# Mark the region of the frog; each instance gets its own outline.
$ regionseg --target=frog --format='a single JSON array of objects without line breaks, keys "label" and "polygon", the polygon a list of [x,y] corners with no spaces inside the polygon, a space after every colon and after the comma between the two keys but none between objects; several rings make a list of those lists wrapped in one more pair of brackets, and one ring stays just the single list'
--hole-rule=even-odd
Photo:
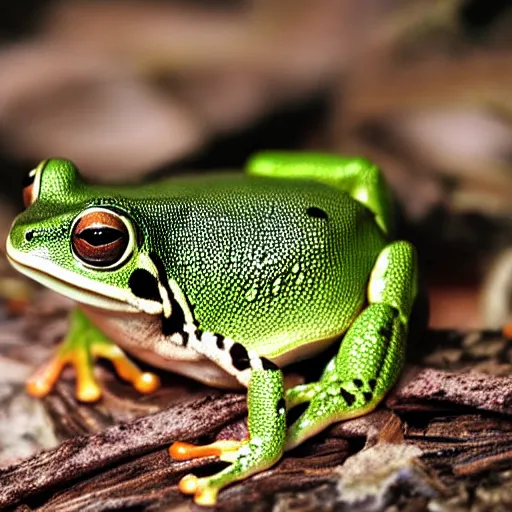
[{"label": "frog", "polygon": [[[136,360],[188,377],[213,387],[247,389],[247,438],[242,440],[227,439],[200,446],[177,439],[168,450],[176,461],[214,455],[229,465],[215,474],[202,477],[187,473],[179,482],[179,489],[201,506],[214,506],[223,488],[274,466],[286,452],[323,431],[328,425],[371,413],[383,400],[401,376],[412,312],[418,293],[417,253],[412,243],[393,237],[393,196],[380,168],[364,158],[314,152],[262,151],[248,158],[244,171],[177,176],[136,185],[88,184],[71,160],[46,159],[27,175],[23,184],[24,211],[15,218],[6,243],[7,258],[17,271],[77,302],[70,314],[69,329],[55,355],[28,379],[27,391],[38,398],[50,393],[66,365],[75,367],[77,398],[82,402],[99,400],[103,392],[93,373],[96,358],[110,360],[119,377],[143,393],[153,393],[160,385],[156,372],[142,371]],[[283,367],[315,356],[338,344],[316,381],[285,386]],[[301,404],[305,409],[294,422],[286,423],[290,411]]]}]

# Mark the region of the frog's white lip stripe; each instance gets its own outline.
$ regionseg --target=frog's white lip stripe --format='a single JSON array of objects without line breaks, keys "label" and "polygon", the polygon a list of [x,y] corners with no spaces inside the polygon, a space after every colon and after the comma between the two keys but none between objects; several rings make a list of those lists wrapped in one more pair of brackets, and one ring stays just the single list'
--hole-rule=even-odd
[{"label": "frog's white lip stripe", "polygon": [[59,293],[76,301],[104,309],[116,311],[129,312],[133,313],[142,311],[154,315],[162,313],[162,305],[159,303],[134,297],[121,297],[117,288],[76,274],[60,267],[45,259],[26,255],[15,250],[8,238],[6,245],[6,251],[9,262],[15,269],[47,287]]},{"label": "frog's white lip stripe", "polygon": [[66,285],[66,283],[52,276],[40,271],[23,265],[8,257],[9,262],[16,270],[25,275],[51,289],[76,301],[88,304],[103,309],[131,312],[137,312],[136,308],[112,298],[108,298],[73,286]]}]

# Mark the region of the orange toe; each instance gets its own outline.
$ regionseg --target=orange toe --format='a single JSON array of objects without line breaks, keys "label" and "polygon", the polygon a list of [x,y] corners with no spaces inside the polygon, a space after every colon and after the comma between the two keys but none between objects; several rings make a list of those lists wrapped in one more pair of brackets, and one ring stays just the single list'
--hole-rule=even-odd
[{"label": "orange toe", "polygon": [[174,442],[169,448],[169,453],[171,457],[175,460],[186,460],[201,457],[213,455],[218,455],[215,451],[210,449],[207,447],[196,446],[188,443],[182,442]]},{"label": "orange toe", "polygon": [[82,381],[78,380],[76,388],[76,395],[79,400],[83,402],[94,402],[100,399],[102,395],[102,391],[101,388],[95,381],[91,380]]},{"label": "orange toe", "polygon": [[68,361],[58,356],[56,356],[48,362],[36,370],[36,372],[26,381],[26,389],[28,394],[33,397],[40,398],[48,395],[54,386]]},{"label": "orange toe", "polygon": [[214,506],[217,502],[217,498],[218,488],[207,484],[204,479],[200,479],[192,474],[188,474],[181,479],[178,485],[179,489],[183,494],[194,495],[194,502],[199,505],[206,506]]},{"label": "orange toe", "polygon": [[157,390],[160,386],[160,381],[159,377],[155,374],[149,372],[145,372],[140,374],[136,380],[133,383],[136,390],[144,394],[148,394],[153,392]]},{"label": "orange toe", "polygon": [[160,387],[160,380],[158,376],[149,372],[142,372],[124,353],[121,349],[114,345],[97,344],[92,347],[94,355],[111,361],[118,375],[124,380],[133,384],[136,390],[142,393],[147,394],[154,392]]},{"label": "orange toe", "polygon": [[240,441],[222,440],[208,445],[198,446],[183,442],[174,442],[169,449],[169,453],[172,458],[176,460],[187,460],[195,458],[210,456],[224,457],[229,454],[236,452],[244,442]]},{"label": "orange toe", "polygon": [[188,474],[181,479],[178,485],[179,489],[182,493],[190,495],[191,494],[195,494],[197,490],[198,486],[198,477],[192,474]]},{"label": "orange toe", "polygon": [[46,396],[51,390],[54,384],[40,378],[32,378],[26,382],[26,390],[29,395],[36,398],[40,398]]}]

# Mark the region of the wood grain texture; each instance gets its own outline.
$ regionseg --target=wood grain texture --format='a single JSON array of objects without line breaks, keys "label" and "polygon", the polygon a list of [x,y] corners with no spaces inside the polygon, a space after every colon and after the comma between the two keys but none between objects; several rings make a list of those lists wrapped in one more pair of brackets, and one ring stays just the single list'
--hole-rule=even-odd
[{"label": "wood grain texture", "polygon": [[[400,382],[378,410],[364,417],[338,424],[287,454],[277,466],[224,490],[219,497],[219,510],[274,510],[423,510],[430,505],[440,510],[493,510],[492,506],[512,504],[512,401],[511,342],[493,330],[480,332],[431,331],[409,350],[408,365]],[[30,311],[26,320],[3,320],[0,358],[17,370],[8,377],[19,383],[10,387],[9,404],[41,403],[48,424],[32,432],[34,454],[0,465],[0,509],[24,511],[201,510],[177,491],[177,482],[185,473],[210,474],[224,466],[212,457],[183,462],[171,461],[166,450],[175,439],[201,443],[224,438],[242,438],[246,435],[245,394],[215,391],[177,376],[162,374],[163,387],[154,395],[142,397],[116,378],[109,366],[98,366],[97,375],[107,389],[102,400],[94,405],[83,405],[75,401],[73,372],[66,372],[53,393],[38,403],[25,397],[20,383],[26,372],[17,371],[39,361],[66,327],[61,318],[64,310],[40,315],[37,329],[33,330],[34,314]],[[321,357],[290,369],[289,379],[313,378],[323,362]],[[60,444],[43,452],[38,436],[48,435],[48,429],[57,434]],[[1,421],[10,422],[13,416],[4,416]]]}]

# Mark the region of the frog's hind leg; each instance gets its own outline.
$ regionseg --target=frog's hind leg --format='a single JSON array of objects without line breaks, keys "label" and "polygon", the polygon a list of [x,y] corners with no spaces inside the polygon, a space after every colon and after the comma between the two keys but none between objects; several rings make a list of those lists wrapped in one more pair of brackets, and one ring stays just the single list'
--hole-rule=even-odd
[{"label": "frog's hind leg", "polygon": [[318,382],[314,382],[298,385],[286,390],[285,395],[286,406],[287,410],[304,403],[310,402],[315,396],[321,392],[322,388],[322,381],[329,379],[332,374],[336,372],[336,357],[333,357],[326,366]]},{"label": "frog's hind leg", "polygon": [[251,370],[247,394],[249,438],[244,441],[218,441],[210,445],[199,447],[179,442],[172,445],[169,450],[172,457],[181,460],[208,455],[217,455],[220,459],[231,463],[227,468],[211,476],[200,478],[190,474],[182,478],[178,487],[184,493],[193,495],[196,503],[202,505],[215,505],[219,490],[234,482],[266,469],[279,460],[283,453],[286,427],[286,412],[282,372],[270,361],[251,354]]},{"label": "frog's hind leg", "polygon": [[416,265],[414,248],[408,243],[401,241],[390,244],[380,254],[372,272],[368,289],[368,306],[357,318],[348,331],[335,358],[319,382],[287,393],[287,399],[291,406],[309,400],[309,406],[287,432],[286,449],[291,449],[333,423],[366,414],[377,406],[396,382],[403,364],[409,318],[416,293]]},{"label": "frog's hind leg", "polygon": [[355,157],[343,157],[338,155],[318,153],[267,151],[255,154],[247,163],[247,171],[248,175],[286,179],[307,179],[324,183],[344,191],[375,214],[375,219],[377,223],[386,234],[390,235],[392,228],[393,207],[392,196],[380,170],[375,164],[363,158]]}]

